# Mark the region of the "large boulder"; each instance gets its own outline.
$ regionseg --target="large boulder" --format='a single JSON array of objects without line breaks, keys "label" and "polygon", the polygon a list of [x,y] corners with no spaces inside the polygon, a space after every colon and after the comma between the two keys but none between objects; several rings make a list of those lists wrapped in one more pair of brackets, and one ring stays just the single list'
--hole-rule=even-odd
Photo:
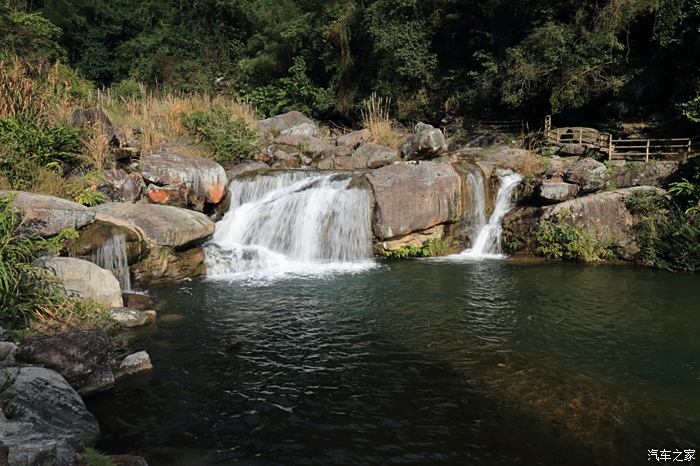
[{"label": "large boulder", "polygon": [[165,247],[182,248],[205,239],[214,232],[214,223],[204,214],[180,208],[150,204],[107,203],[96,207],[95,209],[99,218],[138,232],[141,237],[148,245]]},{"label": "large boulder", "polygon": [[437,157],[442,153],[448,150],[448,144],[441,130],[422,123],[417,123],[414,134],[411,134],[401,146],[401,154],[404,159],[409,160],[420,160],[429,159]]},{"label": "large boulder", "polygon": [[52,236],[58,233],[63,229],[68,228],[80,229],[94,220],[95,214],[92,210],[80,204],[52,196],[16,191],[0,191],[0,196],[9,195],[14,197],[12,205],[14,209],[22,215],[24,219],[23,230],[46,237]]},{"label": "large boulder", "polygon": [[540,185],[537,192],[539,198],[543,203],[552,204],[566,201],[576,197],[580,189],[577,185],[559,181],[551,181],[547,180]]},{"label": "large boulder", "polygon": [[103,213],[98,212],[95,217],[95,221],[86,227],[80,230],[78,239],[72,242],[70,246],[71,256],[91,259],[101,250],[102,246],[112,238],[120,235],[124,237],[127,259],[128,263],[132,264],[137,261],[145,252],[146,246],[140,232],[132,225]]},{"label": "large boulder", "polygon": [[320,131],[315,122],[297,111],[292,111],[287,113],[279,115],[267,119],[256,121],[256,128],[263,133],[283,136],[290,135],[297,135],[311,137],[315,137],[319,135]]},{"label": "large boulder", "polygon": [[15,354],[15,359],[19,362],[35,365],[40,365],[53,370],[62,375],[70,385],[82,395],[86,395],[111,388],[115,382],[112,367],[115,363],[111,340],[103,332],[95,330],[72,332],[28,339],[23,341],[19,344]]},{"label": "large boulder", "polygon": [[396,163],[367,173],[366,177],[373,192],[376,205],[374,210],[373,227],[376,237],[380,239],[389,239],[407,235],[413,232],[426,230],[436,225],[453,221],[461,217],[461,185],[459,176],[448,162],[426,161],[417,163]]},{"label": "large boulder", "polygon": [[370,143],[362,145],[355,150],[352,156],[356,168],[376,169],[391,164],[400,159],[397,150],[387,147]]},{"label": "large boulder", "polygon": [[198,247],[182,251],[175,251],[169,248],[155,248],[150,251],[148,256],[131,267],[131,271],[135,282],[144,285],[152,285],[172,282],[188,278],[201,276],[206,273],[205,258],[204,250]]},{"label": "large boulder", "polygon": [[65,257],[47,257],[40,259],[43,266],[57,275],[67,293],[85,299],[91,299],[108,307],[117,307],[124,306],[119,281],[110,271],[103,269],[91,262],[77,258]]},{"label": "large boulder", "polygon": [[[169,186],[179,188],[185,191],[189,204],[197,210],[202,210],[205,203],[217,204],[221,202],[225,194],[227,186],[227,178],[223,167],[214,161],[186,154],[181,150],[179,145],[160,145],[153,153],[142,160],[140,167],[143,178],[150,183],[160,186]],[[157,198],[148,197],[154,202],[159,203]]]},{"label": "large boulder", "polygon": [[17,410],[18,415],[6,421],[0,421],[0,438],[9,450],[9,464],[15,466],[25,466],[46,465],[67,466],[77,464],[76,456],[84,447],[93,445],[99,434],[99,426],[97,420],[86,408],[81,398],[60,374],[52,370],[39,367],[1,367],[0,372],[0,380],[17,377],[14,382],[0,397],[4,403],[9,403]]},{"label": "large boulder", "polygon": [[606,170],[605,165],[591,158],[582,158],[570,165],[568,167],[564,173],[564,181],[578,185],[583,193],[590,193],[601,189],[605,186]]},{"label": "large boulder", "polygon": [[105,182],[98,187],[98,190],[107,196],[112,202],[127,202],[132,203],[140,200],[146,188],[145,184],[142,177],[139,173],[129,173],[120,169],[109,169],[105,171]]},{"label": "large boulder", "polygon": [[228,180],[232,180],[238,176],[246,173],[271,168],[265,163],[260,161],[250,160],[252,161],[247,161],[237,164],[227,171],[227,176]]},{"label": "large boulder", "polygon": [[270,143],[269,151],[281,150],[287,152],[307,153],[314,154],[323,150],[331,145],[324,140],[317,137],[301,135],[299,134],[290,134],[275,137]]},{"label": "large boulder", "polygon": [[371,131],[367,129],[363,129],[350,132],[340,136],[336,140],[336,145],[338,146],[347,147],[354,150],[363,144],[369,142],[372,136]]},{"label": "large boulder", "polygon": [[622,188],[638,186],[664,186],[667,181],[679,170],[681,164],[677,161],[652,161],[648,162],[630,162],[612,165],[607,171],[605,176],[608,186],[616,188]]}]

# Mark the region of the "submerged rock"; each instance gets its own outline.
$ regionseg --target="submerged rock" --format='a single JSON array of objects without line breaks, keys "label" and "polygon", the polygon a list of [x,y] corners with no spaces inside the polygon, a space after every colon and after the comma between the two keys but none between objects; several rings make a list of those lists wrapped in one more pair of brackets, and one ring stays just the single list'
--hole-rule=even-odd
[{"label": "submerged rock", "polygon": [[16,191],[0,191],[0,196],[9,195],[14,197],[12,204],[13,208],[23,216],[24,220],[22,227],[24,231],[46,237],[52,236],[67,228],[79,229],[89,224],[94,220],[95,214],[91,209],[74,202],[52,196]]},{"label": "submerged rock", "polygon": [[39,367],[0,367],[0,380],[16,376],[16,381],[1,395],[3,402],[11,404],[17,412],[16,416],[6,421],[0,422],[0,437],[5,446],[9,448],[9,464],[15,466],[53,465],[66,466],[76,464],[76,456],[84,447],[93,445],[99,434],[99,427],[96,419],[86,408],[81,398],[62,376],[52,370]]},{"label": "submerged rock", "polygon": [[149,354],[145,351],[141,351],[125,357],[121,362],[117,370],[117,378],[119,378],[150,370],[153,368]]},{"label": "submerged rock", "polygon": [[115,321],[122,326],[128,328],[142,326],[153,322],[155,316],[147,313],[147,311],[132,309],[125,307],[110,308],[110,314]]},{"label": "submerged rock", "polygon": [[110,271],[103,269],[91,262],[80,259],[67,257],[47,257],[40,259],[43,266],[58,276],[66,292],[84,299],[91,299],[108,307],[118,307],[123,306],[122,294],[119,282]]},{"label": "submerged rock", "polygon": [[22,341],[18,346],[15,356],[17,361],[29,364],[40,365],[56,371],[64,377],[72,387],[82,395],[86,395],[111,388],[114,383],[114,376],[112,372],[113,356],[113,350],[111,341],[103,332],[94,330],[70,332],[56,335],[33,338]]},{"label": "submerged rock", "polygon": [[396,163],[367,173],[366,177],[374,194],[375,202],[373,225],[375,236],[381,239],[389,239],[404,236],[413,232],[426,230],[436,225],[453,221],[461,217],[461,188],[460,177],[449,163],[434,161],[414,163]]},{"label": "submerged rock", "polygon": [[124,306],[129,308],[143,311],[153,309],[155,305],[154,301],[151,297],[146,294],[141,293],[137,292],[124,292],[122,293],[124,304]]}]

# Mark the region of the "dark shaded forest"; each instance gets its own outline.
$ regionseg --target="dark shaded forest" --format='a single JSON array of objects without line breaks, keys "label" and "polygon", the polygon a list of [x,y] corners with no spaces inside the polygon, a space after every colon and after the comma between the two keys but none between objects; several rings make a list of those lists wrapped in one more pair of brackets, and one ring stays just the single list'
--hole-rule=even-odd
[{"label": "dark shaded forest", "polygon": [[81,76],[124,93],[134,92],[136,82],[187,92],[200,91],[230,94],[244,98],[268,115],[295,108],[321,118],[354,121],[361,101],[373,92],[391,99],[395,115],[406,121],[419,119],[438,120],[446,115],[480,117],[538,118],[547,113],[582,122],[619,121],[672,122],[675,127],[700,122],[700,1],[696,0],[342,0],[49,0],[4,1],[0,10],[1,46],[4,54],[16,54],[28,60],[60,60],[74,67]]}]

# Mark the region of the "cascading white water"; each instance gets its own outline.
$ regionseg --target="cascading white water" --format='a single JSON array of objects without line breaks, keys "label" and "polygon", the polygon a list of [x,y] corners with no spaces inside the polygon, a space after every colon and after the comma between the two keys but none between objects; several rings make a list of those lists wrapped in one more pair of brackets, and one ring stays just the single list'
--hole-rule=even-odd
[{"label": "cascading white water", "polygon": [[498,257],[501,252],[501,244],[502,222],[503,218],[513,207],[513,202],[512,195],[515,189],[522,179],[520,175],[513,173],[502,176],[494,210],[488,222],[481,230],[474,241],[472,247],[468,250],[463,252],[460,256],[465,256],[471,258],[481,258]]},{"label": "cascading white water", "polygon": [[469,189],[469,195],[471,203],[472,229],[472,238],[476,238],[476,237],[486,224],[486,203],[485,199],[486,195],[484,185],[483,176],[480,170],[475,171],[477,172],[470,172],[467,177],[467,182]]},{"label": "cascading white water", "polygon": [[98,249],[92,255],[91,261],[103,268],[112,272],[119,281],[122,290],[127,291],[131,291],[131,282],[128,261],[125,235],[119,234],[111,237]]},{"label": "cascading white water", "polygon": [[371,232],[369,195],[364,189],[348,187],[353,178],[343,175],[304,171],[295,171],[260,176],[247,180],[235,180],[231,187],[232,204],[223,220],[218,223],[213,238],[205,247],[207,268],[209,277],[235,278],[256,275],[268,276],[289,273],[313,274],[339,270],[354,270],[371,265]]}]

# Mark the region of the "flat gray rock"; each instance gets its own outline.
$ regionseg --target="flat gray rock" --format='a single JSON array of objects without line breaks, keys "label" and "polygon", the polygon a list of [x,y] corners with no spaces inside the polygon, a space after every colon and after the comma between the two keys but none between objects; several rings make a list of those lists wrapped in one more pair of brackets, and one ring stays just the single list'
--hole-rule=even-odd
[{"label": "flat gray rock", "polygon": [[137,204],[109,203],[95,207],[98,217],[106,214],[105,220],[122,224],[127,227],[136,230],[147,243],[152,246],[180,247],[191,244],[209,237],[214,231],[214,223],[204,214],[176,207],[150,204]]},{"label": "flat gray rock", "polygon": [[82,205],[68,200],[46,195],[30,193],[19,191],[0,191],[0,195],[14,195],[13,206],[15,210],[22,214],[25,222],[23,226],[25,230],[44,237],[52,236],[58,233],[63,229],[68,228],[80,229],[94,220],[95,214],[91,209]]}]

